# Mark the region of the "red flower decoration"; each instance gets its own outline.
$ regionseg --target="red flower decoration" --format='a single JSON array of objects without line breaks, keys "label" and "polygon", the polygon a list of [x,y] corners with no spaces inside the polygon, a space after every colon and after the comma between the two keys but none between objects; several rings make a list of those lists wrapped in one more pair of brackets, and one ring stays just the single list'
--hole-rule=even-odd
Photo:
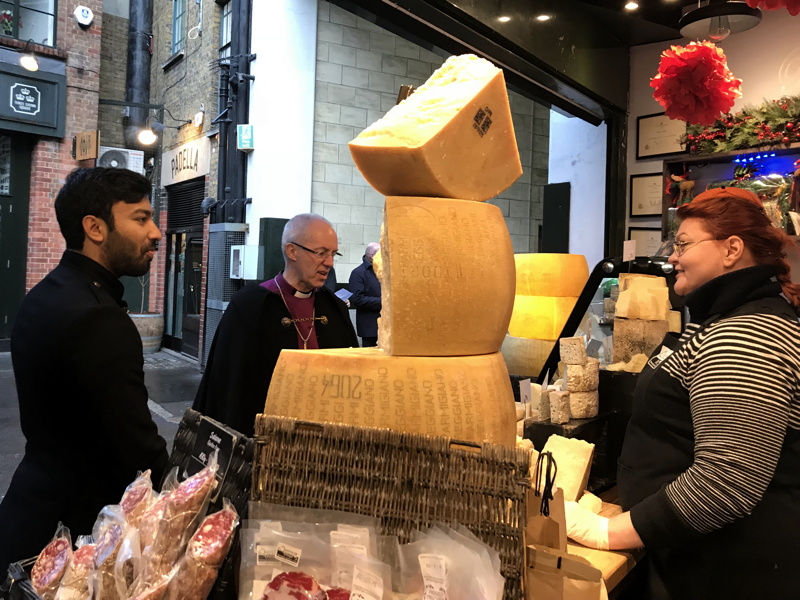
[{"label": "red flower decoration", "polygon": [[719,118],[721,113],[727,113],[733,105],[736,98],[741,96],[740,88],[742,81],[734,77],[727,67],[726,59],[722,50],[709,42],[692,42],[685,47],[673,46],[662,53],[658,73],[649,83],[655,90],[653,97],[664,107],[666,116],[672,119],[685,121],[690,124],[711,125]]},{"label": "red flower decoration", "polygon": [[792,16],[800,15],[800,0],[746,0],[747,5],[752,8],[760,8],[768,10],[777,10],[782,8],[786,8]]}]

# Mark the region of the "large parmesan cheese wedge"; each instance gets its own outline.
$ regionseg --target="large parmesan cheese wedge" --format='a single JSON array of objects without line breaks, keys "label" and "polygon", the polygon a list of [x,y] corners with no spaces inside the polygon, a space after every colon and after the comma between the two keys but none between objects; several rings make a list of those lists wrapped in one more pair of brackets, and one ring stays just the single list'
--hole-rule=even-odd
[{"label": "large parmesan cheese wedge", "polygon": [[498,353],[508,327],[514,300],[514,262],[511,241],[500,209],[493,205],[461,200],[407,197],[387,197],[381,239],[382,270],[381,289],[382,306],[378,334],[379,346],[391,355],[423,356],[448,356]]},{"label": "large parmesan cheese wedge", "polygon": [[552,340],[559,338],[565,324],[577,301],[577,297],[560,297],[515,295],[513,310],[507,333],[513,336]]},{"label": "large parmesan cheese wedge", "polygon": [[508,373],[500,353],[459,357],[392,357],[377,348],[322,350],[282,350],[272,377],[264,410],[266,414],[316,421],[342,423],[447,437],[478,443],[485,441],[511,446],[515,444],[515,417],[514,398]]},{"label": "large parmesan cheese wedge", "polygon": [[579,297],[589,277],[588,263],[583,255],[573,254],[542,253],[522,254],[515,254],[516,270],[516,294],[521,295],[568,297]]},{"label": "large parmesan cheese wedge", "polygon": [[667,319],[671,306],[669,299],[669,291],[664,278],[658,277],[636,277],[638,278],[627,279],[625,289],[620,291],[615,308],[615,316],[620,318],[654,320],[660,320]]},{"label": "large parmesan cheese wedge", "polygon": [[505,360],[509,373],[516,375],[532,375],[535,379],[539,375],[556,342],[552,340],[545,340],[515,337],[507,334],[500,349]]},{"label": "large parmesan cheese wedge", "polygon": [[503,72],[487,61],[472,55],[452,56],[417,90],[351,141],[349,146],[353,160],[360,172],[373,188],[387,196],[426,196],[484,201],[496,196],[510,186],[522,173]]},{"label": "large parmesan cheese wedge", "polygon": [[555,485],[563,489],[565,501],[578,501],[585,490],[589,476],[594,448],[594,444],[575,438],[567,438],[551,434],[541,452],[551,452],[557,466]]}]

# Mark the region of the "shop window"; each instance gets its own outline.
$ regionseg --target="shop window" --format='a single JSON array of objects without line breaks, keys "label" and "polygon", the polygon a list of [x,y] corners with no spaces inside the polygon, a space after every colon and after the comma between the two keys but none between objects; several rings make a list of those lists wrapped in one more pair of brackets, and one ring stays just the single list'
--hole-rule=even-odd
[{"label": "shop window", "polygon": [[0,35],[11,37],[23,40],[31,40],[38,44],[49,46],[55,46],[55,18],[57,7],[57,0],[0,0]]},{"label": "shop window", "polygon": [[221,6],[219,53],[220,59],[226,59],[230,57],[231,51],[232,11],[232,3],[230,0]]},{"label": "shop window", "polygon": [[184,50],[185,46],[186,32],[186,19],[187,13],[186,0],[173,0],[172,38],[171,43],[171,54],[174,55]]}]

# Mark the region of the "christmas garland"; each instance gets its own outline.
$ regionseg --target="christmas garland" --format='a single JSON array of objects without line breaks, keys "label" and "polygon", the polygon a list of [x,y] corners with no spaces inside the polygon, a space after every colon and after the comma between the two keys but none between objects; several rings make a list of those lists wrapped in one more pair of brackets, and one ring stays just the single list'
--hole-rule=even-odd
[{"label": "christmas garland", "polygon": [[732,151],[742,149],[790,144],[794,142],[800,142],[800,96],[792,96],[766,102],[758,107],[746,107],[734,114],[726,114],[710,126],[689,125],[682,140],[692,154],[708,154]]}]

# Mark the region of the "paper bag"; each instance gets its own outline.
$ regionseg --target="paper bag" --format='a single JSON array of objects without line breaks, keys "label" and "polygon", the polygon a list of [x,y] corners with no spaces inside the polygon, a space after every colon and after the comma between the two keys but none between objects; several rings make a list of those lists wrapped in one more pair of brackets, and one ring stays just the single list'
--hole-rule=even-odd
[{"label": "paper bag", "polygon": [[563,494],[562,490],[553,486],[558,467],[550,452],[543,452],[538,457],[534,475],[533,488],[528,490],[525,535],[525,545],[537,545],[556,549],[565,552],[567,544],[566,523]]},{"label": "paper bag", "polygon": [[544,546],[528,545],[526,549],[526,569],[525,578],[526,600],[609,600],[601,571],[590,565],[586,559]]}]

